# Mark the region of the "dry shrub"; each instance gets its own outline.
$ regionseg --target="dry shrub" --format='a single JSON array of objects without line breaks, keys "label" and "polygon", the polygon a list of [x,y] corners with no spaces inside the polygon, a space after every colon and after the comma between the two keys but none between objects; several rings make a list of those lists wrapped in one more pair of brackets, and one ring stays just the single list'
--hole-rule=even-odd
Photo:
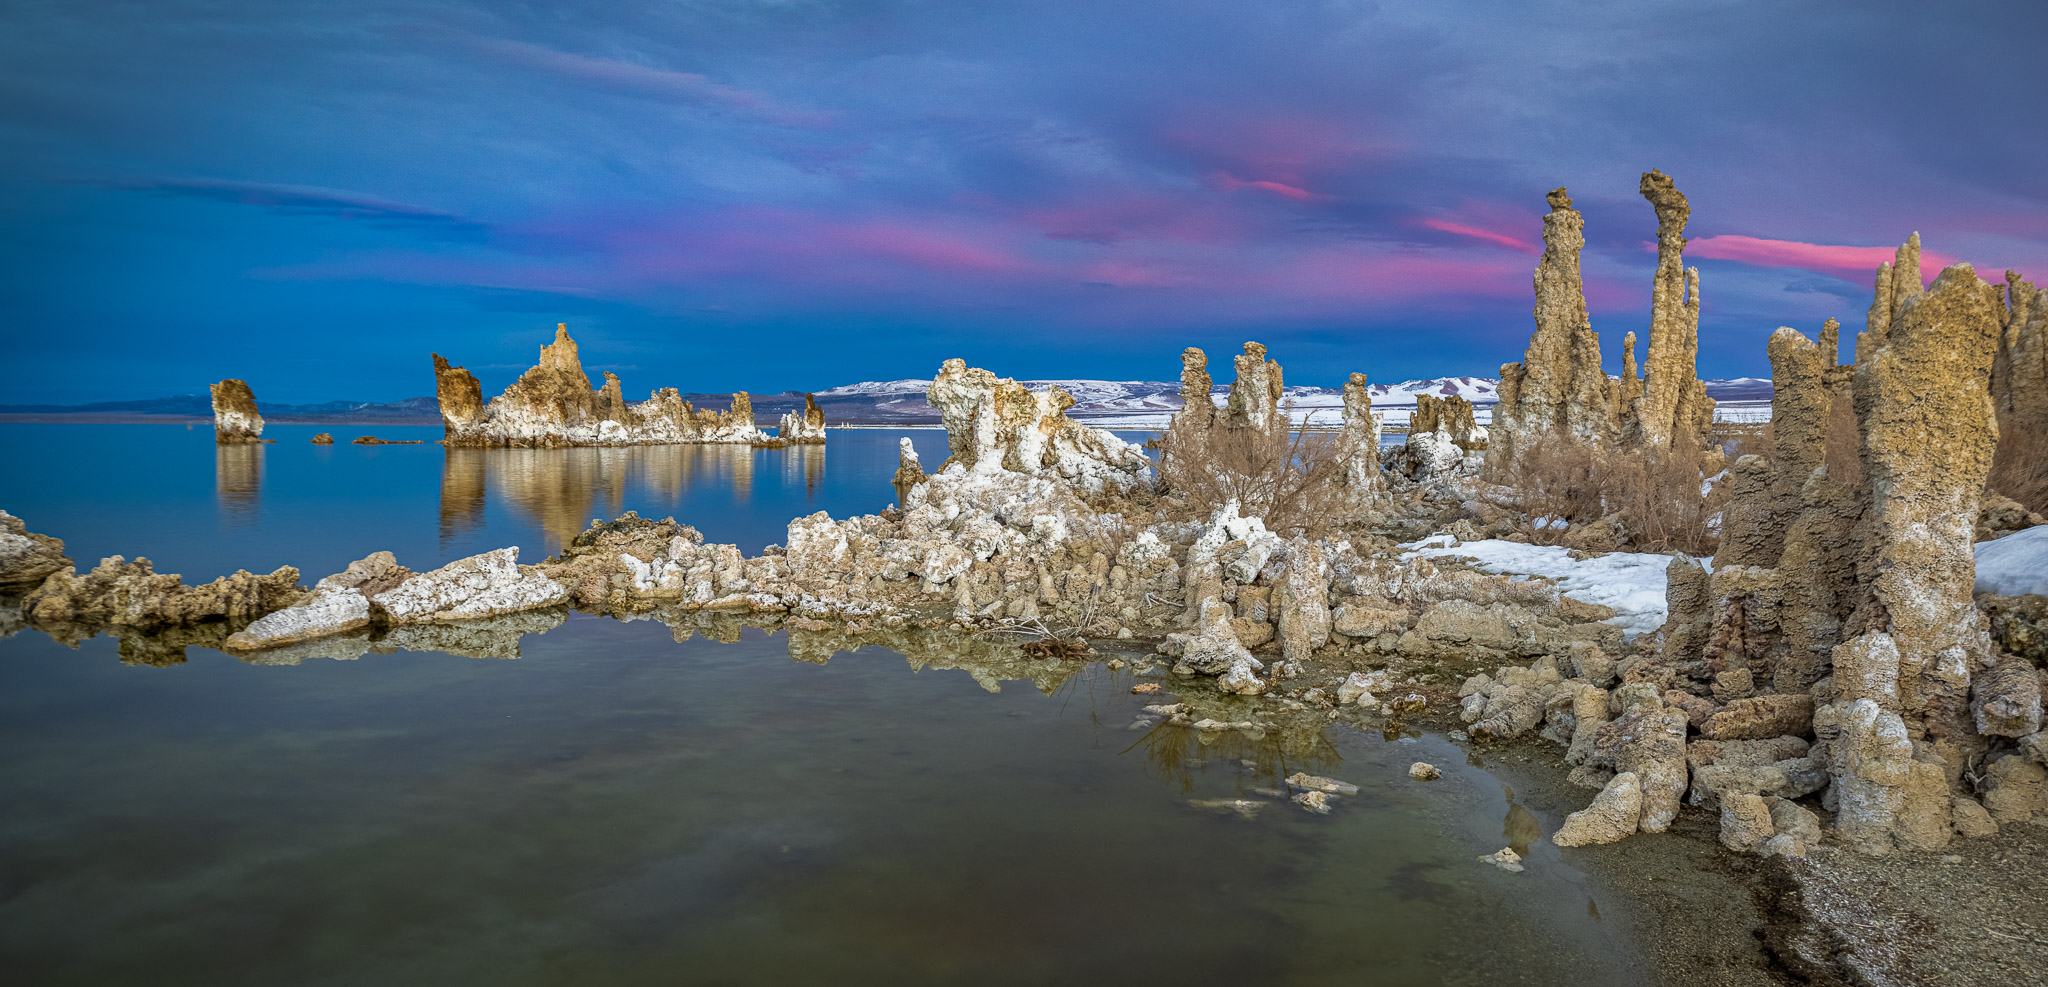
[{"label": "dry shrub", "polygon": [[1998,443],[1987,482],[1987,489],[2015,500],[2031,511],[2048,514],[2048,435],[2034,429],[2008,428]]},{"label": "dry shrub", "polygon": [[1171,504],[1168,514],[1185,519],[1205,519],[1230,500],[1237,500],[1244,515],[1261,517],[1267,528],[1285,537],[1324,533],[1346,513],[1341,481],[1342,468],[1333,433],[1292,429],[1289,416],[1282,411],[1266,429],[1224,427],[1220,422],[1205,430],[1177,422],[1158,438],[1160,488]]},{"label": "dry shrub", "polygon": [[[1515,458],[1507,485],[1514,490],[1512,506],[1535,517],[1560,518],[1575,526],[1590,523],[1616,516],[1636,550],[1712,554],[1717,543],[1715,520],[1728,496],[1725,484],[1704,495],[1700,456],[1631,449],[1605,449],[1552,433],[1523,448]],[[1538,543],[1556,543],[1569,533],[1552,528],[1531,532]]]},{"label": "dry shrub", "polygon": [[1731,423],[1715,423],[1709,445],[1718,445],[1730,463],[1746,455],[1758,455],[1768,460],[1775,458],[1775,438],[1772,423]]}]

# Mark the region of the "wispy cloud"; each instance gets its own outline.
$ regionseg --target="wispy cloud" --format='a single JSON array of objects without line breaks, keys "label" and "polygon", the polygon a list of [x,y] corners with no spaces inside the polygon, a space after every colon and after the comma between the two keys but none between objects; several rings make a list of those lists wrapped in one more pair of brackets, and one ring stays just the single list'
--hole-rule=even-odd
[{"label": "wispy cloud", "polygon": [[499,62],[544,73],[611,92],[668,101],[719,106],[787,126],[821,127],[833,123],[830,114],[787,107],[766,94],[717,82],[700,73],[659,68],[627,60],[583,55],[513,40],[456,33],[457,45]]},{"label": "wispy cloud", "polygon": [[1258,179],[1249,180],[1239,178],[1227,172],[1217,172],[1216,177],[1217,184],[1226,189],[1255,189],[1296,201],[1306,202],[1327,200],[1332,197],[1311,191],[1305,188],[1279,181]]},{"label": "wispy cloud", "polygon": [[1437,217],[1427,217],[1418,221],[1418,225],[1428,229],[1473,239],[1525,253],[1535,254],[1539,252],[1533,243],[1498,232]]},{"label": "wispy cloud", "polygon": [[325,217],[363,222],[375,226],[404,229],[439,239],[476,240],[492,234],[492,226],[453,214],[388,200],[357,192],[308,186],[243,181],[158,179],[154,180],[108,180],[88,183],[157,195],[257,207],[289,215]]},{"label": "wispy cloud", "polygon": [[[1799,269],[1828,275],[1854,282],[1868,282],[1879,266],[1894,259],[1896,248],[1823,244],[1735,235],[1719,235],[1689,239],[1686,250],[1697,257],[1728,260],[1755,265]],[[1923,251],[1921,277],[1926,282],[1928,270],[1938,271],[1954,262],[1954,258],[1932,251]]]}]

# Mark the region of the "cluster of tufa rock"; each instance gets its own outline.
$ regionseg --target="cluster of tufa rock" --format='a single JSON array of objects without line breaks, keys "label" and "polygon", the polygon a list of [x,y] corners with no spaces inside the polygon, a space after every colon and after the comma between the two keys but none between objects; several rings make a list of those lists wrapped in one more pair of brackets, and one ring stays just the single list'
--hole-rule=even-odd
[{"label": "cluster of tufa rock", "polygon": [[785,416],[779,444],[755,425],[751,400],[745,392],[735,393],[729,411],[694,409],[674,387],[655,390],[645,402],[627,403],[618,376],[606,371],[602,387],[594,389],[580,362],[577,344],[561,324],[552,343],[542,346],[538,362],[486,405],[476,376],[434,353],[437,398],[445,429],[445,444],[451,447],[531,447],[610,446],[692,443],[767,445],[822,441],[823,415],[809,395],[802,416]]},{"label": "cluster of tufa rock", "polygon": [[[1951,838],[2048,816],[2048,736],[2042,733],[2042,665],[2048,661],[2048,598],[1975,595],[1974,541],[2041,522],[2022,507],[1983,494],[2000,429],[2048,428],[2048,346],[2041,294],[2010,274],[2003,294],[1959,264],[1922,288],[1917,236],[1883,269],[1854,364],[1838,365],[1838,326],[1828,321],[1817,343],[1788,328],[1771,337],[1775,455],[1737,460],[1712,566],[1679,556],[1666,567],[1666,619],[1658,633],[1627,641],[1615,610],[1564,596],[1552,580],[1501,575],[1396,547],[1382,532],[1418,526],[1468,540],[1514,521],[1477,492],[1479,465],[1549,433],[1600,445],[1691,453],[1703,445],[1712,408],[1695,376],[1699,282],[1681,267],[1686,200],[1654,171],[1641,184],[1660,221],[1648,375],[1637,379],[1631,336],[1620,381],[1605,378],[1579,286],[1580,219],[1562,190],[1552,193],[1528,359],[1508,366],[1493,429],[1481,428],[1462,398],[1420,400],[1407,444],[1383,456],[1364,374],[1351,374],[1333,449],[1349,507],[1335,534],[1285,537],[1232,500],[1191,519],[1131,506],[1161,492],[1145,450],[1070,418],[1073,397],[1057,386],[1038,392],[957,359],[945,361],[926,394],[944,422],[949,456],[930,472],[904,438],[890,510],[838,520],[822,512],[790,521],[785,542],[751,557],[671,519],[594,522],[551,559],[524,566],[510,547],[416,574],[379,552],[302,591],[292,568],[194,586],[116,557],[81,577],[56,543],[0,512],[0,590],[30,589],[22,610],[36,626],[220,627],[222,647],[283,662],[417,642],[484,653],[517,652],[487,620],[545,631],[567,606],[736,635],[741,620],[789,628],[791,655],[821,660],[860,632],[886,634],[917,661],[968,661],[945,634],[994,630],[1151,640],[1173,673],[1212,682],[1180,703],[1147,707],[1157,723],[1220,732],[1263,730],[1279,707],[1315,720],[1344,708],[1410,711],[1425,704],[1379,664],[1489,669],[1457,690],[1467,734],[1480,742],[1536,734],[1561,745],[1574,780],[1600,792],[1552,838],[1567,847],[1665,830],[1687,805],[1719,813],[1723,842],[1742,851],[1800,855],[1826,837],[1870,853],[1943,847]],[[535,367],[486,408],[473,377],[435,357],[450,445],[665,441],[753,441],[752,423],[652,401],[627,408],[614,377],[593,393],[564,331]],[[1280,364],[1247,342],[1221,408],[1201,349],[1183,352],[1179,433],[1288,429]],[[1060,661],[976,649],[977,676],[1060,680]],[[1304,809],[1326,811],[1332,788],[1308,775],[1287,779]],[[806,442],[824,423],[810,400],[781,437]],[[1520,866],[1515,847],[1488,861]]]},{"label": "cluster of tufa rock", "polygon": [[[1724,843],[1745,851],[1803,853],[1822,836],[1817,814],[1793,800],[1818,795],[1833,839],[1865,853],[1941,849],[1953,839],[2048,816],[2039,655],[2029,651],[2032,606],[2023,600],[1972,597],[1983,492],[1997,437],[1997,371],[2017,374],[1999,353],[2025,352],[2024,317],[1966,264],[1953,265],[1922,288],[1917,235],[1878,273],[1875,303],[1852,365],[1836,365],[1838,330],[1830,319],[1817,343],[1786,327],[1772,336],[1774,457],[1744,456],[1732,466],[1733,497],[1711,569],[1681,557],[1668,567],[1668,619],[1653,649],[1623,661],[1615,688],[1551,677],[1542,663],[1514,674],[1539,686],[1516,703],[1496,689],[1477,715],[1517,732],[1550,722],[1580,780],[1605,787],[1557,836],[1560,845],[1607,841],[1665,826],[1680,797],[1722,813]],[[1854,431],[1854,451],[1827,445],[1831,427]]]},{"label": "cluster of tufa rock", "polygon": [[1643,175],[1638,188],[1657,216],[1658,263],[1654,280],[1647,365],[1638,377],[1633,331],[1624,338],[1622,374],[1611,381],[1603,369],[1598,339],[1587,314],[1579,256],[1584,245],[1583,220],[1563,187],[1549,193],[1543,232],[1545,249],[1535,273],[1535,329],[1522,362],[1503,365],[1488,460],[1503,467],[1541,434],[1557,434],[1594,446],[1688,451],[1705,449],[1715,407],[1696,374],[1700,301],[1698,271],[1682,267],[1689,204],[1667,176],[1654,170]]}]

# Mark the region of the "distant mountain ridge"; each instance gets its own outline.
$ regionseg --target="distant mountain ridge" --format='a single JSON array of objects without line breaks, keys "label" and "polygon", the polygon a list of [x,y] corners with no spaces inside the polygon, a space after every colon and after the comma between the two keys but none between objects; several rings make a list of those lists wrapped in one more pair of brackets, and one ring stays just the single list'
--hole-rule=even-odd
[{"label": "distant mountain ridge", "polygon": [[[1019,381],[1034,392],[1057,384],[1076,399],[1072,415],[1134,428],[1155,427],[1182,406],[1179,382],[1058,379]],[[924,401],[929,378],[858,382],[814,392],[831,424],[936,425],[939,415]],[[72,405],[0,405],[0,415],[16,420],[133,421],[212,419],[210,397],[201,393],[157,398]],[[258,408],[268,421],[286,424],[360,423],[440,425],[437,399],[425,395],[387,403],[339,401],[300,405],[258,401]],[[1461,376],[1410,380],[1369,385],[1374,407],[1390,409],[1389,421],[1404,421],[1421,394],[1462,397],[1487,410],[1498,401],[1498,379]],[[1341,387],[1286,386],[1283,399],[1293,402],[1296,417],[1332,423],[1343,402]],[[1768,379],[1746,377],[1705,381],[1708,395],[1720,402],[1750,404],[1769,401],[1773,387]],[[803,406],[803,391],[752,396],[757,420],[771,425],[782,413]],[[731,394],[684,394],[697,407],[725,407]],[[1212,399],[1221,402],[1229,387],[1220,383],[1212,388]]]}]

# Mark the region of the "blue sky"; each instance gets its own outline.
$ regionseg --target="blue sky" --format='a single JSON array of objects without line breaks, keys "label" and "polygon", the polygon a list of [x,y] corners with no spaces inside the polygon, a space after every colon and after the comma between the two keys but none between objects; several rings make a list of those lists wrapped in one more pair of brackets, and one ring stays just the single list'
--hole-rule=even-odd
[{"label": "blue sky", "polygon": [[619,371],[629,392],[815,389],[855,380],[927,375],[949,355],[1019,377],[1172,378],[1181,346],[1266,341],[1298,384],[1494,372],[1525,345],[1544,191],[1566,185],[1588,218],[1588,301],[1608,351],[1647,322],[1653,213],[1634,191],[1641,170],[1664,169],[1693,202],[1691,259],[1703,277],[1703,374],[1766,374],[1762,343],[1776,325],[1860,327],[1875,258],[1917,229],[1934,258],[2048,277],[2048,59],[2048,5],[2036,3],[1429,3],[1013,2],[323,3],[319,2],[4,3],[0,56],[0,296],[12,319],[0,403],[103,400],[194,391],[223,376],[244,376],[265,401],[391,400],[431,392],[430,350],[472,368],[493,392],[529,363],[555,322],[569,322],[591,367]]}]

